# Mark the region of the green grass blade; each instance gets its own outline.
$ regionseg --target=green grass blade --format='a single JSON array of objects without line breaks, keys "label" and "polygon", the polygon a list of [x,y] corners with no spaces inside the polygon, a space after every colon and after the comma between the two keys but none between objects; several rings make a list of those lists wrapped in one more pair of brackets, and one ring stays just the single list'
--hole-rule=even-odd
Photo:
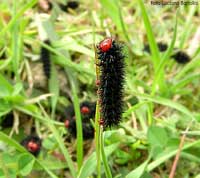
[{"label": "green grass blade", "polygon": [[185,77],[186,73],[193,69],[200,67],[200,62],[199,58],[200,58],[199,56],[196,56],[195,58],[182,68],[182,69],[175,77],[175,79],[181,79],[184,75]]},{"label": "green grass blade", "polygon": [[131,41],[128,34],[129,34],[127,30],[127,27],[124,22],[122,14],[120,2],[118,0],[117,2],[117,6],[120,20],[122,29],[123,30],[123,34],[125,37],[127,41],[127,43],[128,41],[130,45],[131,43]]},{"label": "green grass blade", "polygon": [[[19,66],[19,48],[20,50],[19,45],[19,26],[20,20],[18,19],[20,18],[16,19],[16,21],[14,21],[12,30],[11,34],[12,32],[12,58],[11,56],[12,60],[12,67],[16,77],[17,81],[19,81],[20,80],[19,75],[19,70],[18,72]],[[13,12],[13,16],[17,15],[16,14],[16,10],[17,6],[16,1],[14,1]]]},{"label": "green grass blade", "polygon": [[190,118],[194,120],[195,120],[195,119],[192,113],[184,106],[180,104],[165,98],[157,96],[157,97],[154,96],[153,98],[152,96],[145,94],[139,94],[138,92],[137,96],[142,99],[156,103],[166,106],[173,108],[181,112],[186,115]]},{"label": "green grass blade", "polygon": [[172,84],[171,91],[173,91],[175,93],[176,90],[179,89],[183,88],[184,86],[193,81],[199,78],[199,73],[195,73],[195,74],[188,75],[184,78],[180,80],[177,81],[176,79],[176,82],[173,86]]},{"label": "green grass blade", "polygon": [[77,137],[77,157],[78,169],[79,171],[83,163],[83,137],[82,124],[82,120],[81,116],[80,109],[79,101],[77,93],[77,83],[75,77],[69,69],[66,69],[66,71],[68,74],[71,86],[73,98],[73,103],[75,111],[76,121]]},{"label": "green grass blade", "polygon": [[186,158],[188,160],[193,161],[191,162],[195,162],[199,164],[200,164],[200,158],[199,157],[194,155],[190,153],[188,153],[183,151],[181,154],[181,157]]},{"label": "green grass blade", "polygon": [[105,170],[106,177],[108,178],[112,178],[112,176],[110,168],[108,164],[107,158],[104,150],[104,141],[103,136],[104,138],[103,133],[103,129],[102,129],[100,137],[102,138],[100,138],[101,140],[101,153],[104,166]]},{"label": "green grass blade", "polygon": [[0,98],[3,97],[10,95],[11,95],[12,91],[13,93],[13,88],[11,84],[8,82],[4,76],[0,74]]},{"label": "green grass blade", "polygon": [[101,152],[100,146],[101,148],[100,141],[100,123],[99,125],[100,117],[99,107],[99,103],[97,100],[96,106],[95,121],[95,142],[96,150],[97,166],[97,176],[100,177],[101,175],[101,154],[100,150]]},{"label": "green grass blade", "polygon": [[152,27],[148,16],[147,13],[143,0],[138,0],[138,1],[141,11],[144,23],[147,34],[149,44],[152,55],[152,58],[154,66],[154,70],[155,70],[159,67],[158,66],[160,59],[159,51],[156,43],[155,36],[154,38]]},{"label": "green grass blade", "polygon": [[122,31],[123,27],[122,29],[120,18],[118,17],[120,17],[118,9],[116,5],[116,4],[115,0],[100,0],[100,2],[103,8],[102,8],[110,17],[114,23],[117,27],[118,31]]},{"label": "green grass blade", "polygon": [[[93,172],[94,173],[95,172],[97,164],[97,157],[96,157],[97,155],[94,151],[88,158],[83,165],[80,171],[78,176],[76,177],[79,178],[85,178],[91,176]],[[111,145],[110,145],[106,147],[105,148],[105,154],[107,158],[110,155],[118,148],[119,144],[120,143],[116,143]]]},{"label": "green grass blade", "polygon": [[147,160],[138,167],[132,171],[127,175],[126,174],[126,178],[140,178],[144,172],[147,165],[149,161],[150,160]]},{"label": "green grass blade", "polygon": [[181,38],[179,48],[182,49],[184,45],[185,42],[191,33],[191,29],[193,26],[193,24],[191,24],[192,20],[194,16],[195,11],[197,10],[198,6],[190,6],[189,14],[187,15],[186,22],[182,28],[183,30],[181,36]]},{"label": "green grass blade", "polygon": [[142,106],[148,103],[149,102],[144,102],[146,101],[142,102],[141,102],[131,107],[126,111],[124,112],[122,116],[124,117],[122,118],[129,117],[127,116],[131,115],[132,111],[133,112]]},{"label": "green grass blade", "polygon": [[[162,72],[164,71],[165,64],[169,63],[168,62],[168,58],[169,59],[172,52],[173,51],[176,40],[177,32],[177,13],[176,16],[175,25],[173,37],[169,47],[167,50],[159,63],[159,65],[155,73],[155,77],[153,81],[152,89],[152,93],[150,94],[154,95],[156,91],[157,82],[158,84],[159,82],[161,86],[163,78],[160,76],[162,76]],[[162,89],[160,90],[166,90],[165,86],[160,88]],[[178,14],[178,11],[177,12]]]},{"label": "green grass blade", "polygon": [[[161,164],[163,163],[170,158],[174,156],[175,156],[178,151],[178,149],[174,150],[168,153],[163,156],[152,162],[147,166],[147,170],[150,171],[151,171]],[[183,146],[182,151],[183,151],[196,145],[200,144],[200,140],[196,140],[198,141],[195,141],[191,143],[189,143]]]}]

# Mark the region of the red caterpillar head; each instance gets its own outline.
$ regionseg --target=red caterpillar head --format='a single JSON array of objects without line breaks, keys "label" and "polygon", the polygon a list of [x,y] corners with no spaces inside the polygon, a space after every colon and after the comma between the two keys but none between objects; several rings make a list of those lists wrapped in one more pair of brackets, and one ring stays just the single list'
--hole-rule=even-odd
[{"label": "red caterpillar head", "polygon": [[104,40],[100,42],[98,47],[101,52],[105,52],[109,51],[112,46],[112,38],[108,38],[104,39]]},{"label": "red caterpillar head", "polygon": [[67,119],[64,123],[65,127],[68,128],[69,128],[70,124],[70,121]]},{"label": "red caterpillar head", "polygon": [[81,113],[84,114],[89,114],[90,113],[90,109],[86,106],[83,106],[81,109]]},{"label": "red caterpillar head", "polygon": [[42,144],[41,141],[42,143],[41,139],[37,136],[33,136],[31,135],[27,137],[21,141],[21,144],[31,153],[36,156],[39,154],[41,147]]},{"label": "red caterpillar head", "polygon": [[35,152],[39,150],[40,148],[40,147],[37,143],[33,141],[29,141],[27,145],[27,147],[28,151],[33,152]]}]

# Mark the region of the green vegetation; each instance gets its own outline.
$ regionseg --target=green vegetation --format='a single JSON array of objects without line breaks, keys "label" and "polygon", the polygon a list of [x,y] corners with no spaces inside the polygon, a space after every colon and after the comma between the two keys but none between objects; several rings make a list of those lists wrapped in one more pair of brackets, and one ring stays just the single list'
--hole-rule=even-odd
[{"label": "green vegetation", "polygon": [[[166,177],[187,178],[200,178],[200,172],[200,91],[199,87],[200,81],[200,5],[163,6],[153,5],[149,2],[145,3],[141,0],[124,0],[120,1],[112,0],[88,1],[80,0],[78,8],[74,9],[61,10],[59,3],[65,4],[66,0],[58,0],[52,1],[52,9],[47,9],[36,0],[25,0],[13,1],[1,0],[0,7],[0,140],[0,178],[31,177],[45,177],[59,178],[66,177],[91,178],[95,177],[136,178]],[[80,102],[87,100],[93,102],[97,101],[95,63],[95,46],[108,35],[124,43],[126,58],[126,76],[124,100],[125,105],[123,120],[118,127],[103,130],[100,126],[99,121],[100,117],[97,104],[96,119],[91,121],[95,129],[95,139],[83,140],[83,129],[80,109]],[[20,143],[26,136],[35,133],[43,140],[40,154],[36,157],[26,150]],[[77,133],[77,139],[70,137],[69,131],[64,127],[65,110],[70,104],[74,105]],[[49,49],[51,57],[51,76],[48,80],[44,74],[40,57],[40,51],[41,47]],[[176,49],[186,52],[191,58],[189,62],[182,64],[178,63],[171,57]],[[160,41],[168,44],[168,49],[164,52],[160,52],[157,44]],[[144,51],[145,44],[149,44],[150,54]],[[51,41],[51,46],[44,43],[47,38]]]}]

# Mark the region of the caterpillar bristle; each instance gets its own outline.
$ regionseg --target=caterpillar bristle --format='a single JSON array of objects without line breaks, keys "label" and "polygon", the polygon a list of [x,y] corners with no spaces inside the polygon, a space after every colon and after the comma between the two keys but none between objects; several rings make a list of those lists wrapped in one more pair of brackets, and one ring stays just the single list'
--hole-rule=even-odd
[{"label": "caterpillar bristle", "polygon": [[171,56],[177,63],[184,64],[190,61],[191,60],[190,57],[186,52],[182,51],[178,51],[176,52]]},{"label": "caterpillar bristle", "polygon": [[[50,78],[51,68],[50,53],[50,51],[44,47],[43,46],[41,47],[40,58],[43,64],[43,67],[44,73],[48,79]],[[45,40],[44,43],[49,46],[51,45],[50,41],[49,40]]]},{"label": "caterpillar bristle", "polygon": [[98,46],[97,45],[98,50],[97,52],[99,61],[100,69],[100,78],[99,93],[101,104],[100,102],[101,111],[101,115],[103,122],[102,121],[104,128],[108,127],[117,126],[120,122],[122,120],[123,104],[123,92],[124,86],[123,88],[125,73],[125,56],[123,52],[123,46],[122,44],[115,41],[114,39],[110,38],[106,38],[106,39],[100,42]]},{"label": "caterpillar bristle", "polygon": [[160,42],[157,44],[160,52],[163,52],[167,50],[168,46],[167,44]]}]

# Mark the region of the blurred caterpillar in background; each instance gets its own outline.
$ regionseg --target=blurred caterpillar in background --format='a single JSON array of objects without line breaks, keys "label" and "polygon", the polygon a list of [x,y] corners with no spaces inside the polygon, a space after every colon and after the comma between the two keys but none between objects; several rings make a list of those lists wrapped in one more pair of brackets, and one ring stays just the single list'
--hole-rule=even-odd
[{"label": "blurred caterpillar in background", "polygon": [[[175,51],[177,50],[175,47],[175,50],[171,56],[171,58],[175,60],[177,63],[184,64],[190,61],[191,60],[189,55],[185,52],[181,50]],[[162,42],[158,42],[157,45],[160,52],[163,52],[167,50],[168,46],[167,44]],[[143,51],[148,52],[146,53],[151,53],[149,44],[145,44],[144,47]]]},{"label": "blurred caterpillar in background", "polygon": [[98,91],[100,99],[99,104],[100,102],[100,108],[102,123],[104,127],[109,127],[118,125],[122,118],[123,104],[123,91],[124,87],[123,87],[125,75],[125,56],[123,52],[123,46],[122,44],[115,41],[115,40],[111,38],[107,38],[102,41],[101,41],[97,47],[98,51],[97,52],[99,62],[100,72],[99,90]]},{"label": "blurred caterpillar in background", "polygon": [[180,50],[176,52],[171,56],[177,63],[184,64],[190,61],[191,60],[190,56],[185,52]]},{"label": "blurred caterpillar in background", "polygon": [[74,10],[78,8],[79,6],[79,2],[77,1],[68,1],[66,5],[60,3],[59,6],[61,9],[62,10],[68,12],[69,12],[69,9],[73,9]]},{"label": "blurred caterpillar in background", "polygon": [[[83,136],[84,139],[90,139],[94,137],[94,129],[90,121],[90,119],[94,119],[95,115],[96,104],[93,102],[92,102],[85,101],[80,104],[80,109],[82,122]],[[66,119],[64,122],[66,127],[71,135],[72,136],[76,138],[76,122],[75,113],[73,105],[71,105],[67,107],[65,111]]]},{"label": "blurred caterpillar in background", "polygon": [[[43,64],[43,67],[44,73],[48,79],[50,78],[51,68],[50,53],[50,51],[46,48],[42,46],[41,49],[40,54],[40,58]],[[49,40],[45,40],[44,43],[49,46],[51,45],[50,41]]]},{"label": "blurred caterpillar in background", "polygon": [[[167,50],[168,46],[167,44],[162,42],[158,42],[157,45],[160,52],[163,52]],[[146,53],[151,53],[149,44],[145,44],[144,47],[143,51],[148,52]]]}]

